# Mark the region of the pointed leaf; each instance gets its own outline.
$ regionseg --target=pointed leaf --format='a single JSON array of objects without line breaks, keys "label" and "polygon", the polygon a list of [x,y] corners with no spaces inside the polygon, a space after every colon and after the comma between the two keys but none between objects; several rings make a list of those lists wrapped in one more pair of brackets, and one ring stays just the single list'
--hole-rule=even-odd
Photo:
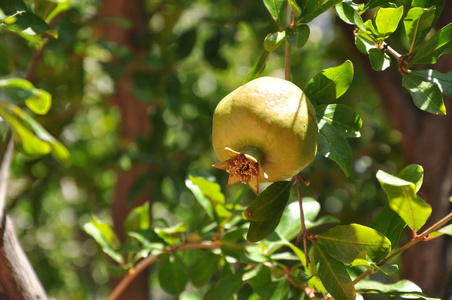
[{"label": "pointed leaf", "polygon": [[112,228],[106,224],[91,218],[89,222],[85,223],[83,226],[84,231],[94,238],[99,245],[101,246],[103,251],[113,259],[117,262],[121,264],[123,260],[122,256],[115,250],[119,248],[120,244],[119,240]]},{"label": "pointed leaf", "polygon": [[318,243],[314,243],[314,249],[315,261],[318,265],[317,274],[326,289],[334,298],[344,300],[355,300],[355,289],[353,284],[351,280],[343,263],[336,260],[327,254],[325,250]]},{"label": "pointed leaf", "polygon": [[420,297],[427,300],[441,300],[438,298],[434,298],[428,297],[422,293],[422,289],[412,282],[408,280],[402,280],[392,284],[384,284],[376,281],[366,280],[362,280],[356,284],[356,289],[360,291],[367,292],[372,292],[389,296],[397,296],[405,298],[416,298]]},{"label": "pointed leaf", "polygon": [[275,228],[278,226],[279,222],[281,216],[280,216],[273,219],[266,221],[258,222],[254,221],[250,221],[250,225],[247,234],[246,239],[250,242],[257,242],[265,238],[274,232]]},{"label": "pointed leaf", "polygon": [[280,181],[272,184],[255,198],[255,200],[245,209],[244,213],[247,219],[258,222],[267,221],[272,220],[276,218],[280,218],[283,212],[288,200],[290,191],[291,183],[290,181]]},{"label": "pointed leaf", "polygon": [[389,205],[407,224],[413,231],[419,230],[425,223],[429,217],[432,211],[431,206],[415,194],[416,185],[414,183],[404,180],[380,170],[377,173],[377,179],[379,180],[380,184],[387,195],[389,199]]},{"label": "pointed leaf", "polygon": [[286,1],[284,0],[264,0],[264,4],[274,20],[278,26],[281,30],[285,28],[285,17],[284,19],[285,13]]},{"label": "pointed leaf", "polygon": [[404,73],[402,76],[402,86],[406,88],[410,93],[416,106],[422,110],[435,114],[442,115],[446,115],[446,109],[443,100],[441,91],[438,85],[434,82],[424,81],[424,77],[414,74]]},{"label": "pointed leaf", "polygon": [[358,28],[364,31],[366,30],[364,23],[361,16],[355,9],[353,6],[353,2],[351,1],[343,1],[343,2],[336,4],[335,8],[338,15],[342,20],[348,24],[356,25]]},{"label": "pointed leaf", "polygon": [[373,23],[378,35],[379,39],[383,40],[387,38],[396,30],[401,19],[403,14],[403,6],[396,8],[379,8],[374,16]]},{"label": "pointed leaf", "polygon": [[309,38],[310,34],[310,30],[309,26],[305,25],[301,25],[294,28],[288,28],[287,31],[287,37],[288,41],[292,47],[301,48],[305,45]]},{"label": "pointed leaf", "polygon": [[306,0],[308,1],[303,1],[303,3],[300,7],[302,12],[300,19],[301,24],[302,23],[307,23],[311,21],[318,16],[327,10],[342,1],[340,0]]},{"label": "pointed leaf", "polygon": [[288,297],[290,290],[289,281],[284,278],[282,279],[280,279],[277,284],[273,293],[269,299],[272,300],[288,299]]},{"label": "pointed leaf", "polygon": [[161,255],[159,261],[158,274],[158,278],[160,285],[164,291],[175,296],[177,296],[184,291],[186,285],[189,279],[188,270],[180,258],[176,255]]},{"label": "pointed leaf", "polygon": [[412,74],[415,74],[420,76],[423,77],[424,81],[436,83],[440,89],[442,93],[450,97],[452,97],[452,72],[445,73],[441,73],[435,70],[429,69],[430,70],[412,71]]},{"label": "pointed leaf", "polygon": [[271,52],[265,51],[264,49],[264,51],[261,55],[258,62],[251,68],[247,75],[244,83],[246,83],[258,77],[262,72],[265,68],[267,62],[271,54]]},{"label": "pointed leaf", "polygon": [[199,204],[203,207],[207,214],[212,220],[219,221],[215,208],[219,204],[224,204],[225,201],[224,196],[221,192],[221,188],[219,184],[212,182],[213,178],[209,176],[208,178],[193,175],[189,175],[185,182],[186,186],[191,190]]},{"label": "pointed leaf", "polygon": [[330,104],[328,105],[320,105],[315,107],[316,112],[317,116],[320,120],[319,122],[319,126],[325,122],[331,124],[342,136],[347,137],[360,137],[360,130],[362,126],[362,120],[359,115],[354,112],[351,108],[345,105],[341,104]]},{"label": "pointed leaf", "polygon": [[415,192],[417,193],[422,185],[423,181],[424,173],[423,167],[419,165],[415,164],[410,164],[403,169],[399,172],[398,177],[407,181],[411,182],[415,184]]},{"label": "pointed leaf", "polygon": [[[355,37],[355,44],[359,51],[364,54],[368,54],[371,49],[377,49],[377,48],[374,41],[373,40],[370,36],[370,35],[362,31],[357,32],[359,33]],[[370,22],[367,23],[370,24]]]},{"label": "pointed leaf", "polygon": [[286,32],[284,30],[283,32],[279,32],[273,33],[268,34],[264,40],[264,48],[267,52],[271,52],[275,50],[281,45],[284,40],[286,36]]},{"label": "pointed leaf", "polygon": [[351,61],[347,61],[338,66],[323,70],[310,80],[305,92],[308,97],[313,104],[326,104],[335,100],[344,94],[348,89],[353,79],[353,65]]},{"label": "pointed leaf", "polygon": [[405,28],[406,33],[408,37],[411,49],[418,44],[424,39],[428,32],[432,28],[434,20],[436,8],[434,6],[428,8],[414,7],[410,9],[403,21]]},{"label": "pointed leaf", "polygon": [[365,11],[374,8],[375,8],[382,5],[387,3],[391,1],[392,0],[371,0],[365,5],[364,10]]},{"label": "pointed leaf", "polygon": [[326,253],[335,259],[345,263],[350,264],[361,253],[365,251],[368,257],[374,262],[378,262],[389,254],[391,250],[391,243],[386,237],[374,229],[364,226],[356,224],[351,224],[349,225],[344,225],[336,226],[324,233],[319,235],[317,241],[322,247]]},{"label": "pointed leaf", "polygon": [[418,45],[415,49],[412,57],[409,62],[410,67],[415,64],[434,64],[441,55],[446,54],[452,53],[452,22],[438,31],[429,39],[425,41]]},{"label": "pointed leaf", "polygon": [[369,54],[369,58],[372,68],[377,71],[382,71],[386,69],[390,66],[391,62],[391,59],[389,55],[381,50],[382,49],[375,48],[371,48],[373,49],[369,49],[368,54]]},{"label": "pointed leaf", "polygon": [[333,126],[328,123],[324,123],[319,126],[318,147],[318,153],[336,162],[341,168],[348,177],[351,173],[352,169],[352,155],[351,150],[349,145],[345,139]]},{"label": "pointed leaf", "polygon": [[390,207],[388,203],[383,209],[371,223],[371,227],[381,233],[389,239],[393,249],[397,246],[400,236],[403,230],[406,226],[406,222],[393,210]]}]

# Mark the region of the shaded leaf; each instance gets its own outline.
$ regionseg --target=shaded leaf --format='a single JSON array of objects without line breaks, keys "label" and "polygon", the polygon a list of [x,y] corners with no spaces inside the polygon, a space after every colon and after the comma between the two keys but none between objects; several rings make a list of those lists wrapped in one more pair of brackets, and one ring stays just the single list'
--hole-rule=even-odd
[{"label": "shaded leaf", "polygon": [[397,296],[410,298],[413,297],[420,297],[427,300],[441,300],[438,298],[428,297],[422,293],[422,289],[412,282],[408,280],[402,280],[392,284],[384,284],[376,281],[366,280],[362,280],[356,284],[356,289],[360,291],[367,292],[376,292],[380,294],[391,296]]},{"label": "shaded leaf", "polygon": [[305,45],[309,38],[310,34],[310,30],[309,26],[305,25],[301,25],[294,28],[288,28],[287,31],[287,36],[288,41],[292,47],[301,48]]},{"label": "shaded leaf", "polygon": [[355,44],[359,51],[364,54],[368,54],[371,49],[377,49],[375,43],[372,39],[367,33],[361,31],[360,30],[356,36],[355,34]]},{"label": "shaded leaf", "polygon": [[342,136],[347,137],[360,137],[360,130],[362,126],[362,120],[359,115],[354,112],[351,108],[345,105],[341,104],[330,104],[328,105],[320,105],[315,107],[317,118],[320,119],[319,126],[325,122],[333,126]]},{"label": "shaded leaf", "polygon": [[374,229],[364,226],[356,224],[351,224],[349,225],[342,225],[336,226],[324,233],[318,235],[317,241],[322,247],[327,254],[335,259],[348,264],[355,260],[360,253],[365,252],[370,259],[375,262],[378,262],[389,254],[391,250],[391,243],[386,237]]},{"label": "shaded leaf", "polygon": [[155,231],[160,238],[164,240],[167,244],[172,245],[174,245],[178,243],[183,233],[185,233],[187,230],[184,224],[183,223],[179,223],[175,225],[170,227],[164,228],[155,228]]},{"label": "shaded leaf", "polygon": [[371,0],[365,5],[364,10],[367,10],[378,7],[391,1],[392,0]]},{"label": "shaded leaf", "polygon": [[1,44],[0,45],[0,76],[5,76],[11,73],[12,70],[13,62],[10,54],[9,51],[5,45]]},{"label": "shaded leaf", "polygon": [[390,207],[388,203],[371,223],[371,227],[386,236],[390,241],[393,249],[397,246],[400,236],[406,226],[406,222],[393,210]]},{"label": "shaded leaf", "polygon": [[380,170],[377,173],[377,179],[379,180],[380,184],[387,195],[389,199],[389,205],[407,224],[413,231],[419,230],[425,223],[429,217],[432,210],[431,206],[415,194],[416,185],[414,183],[404,180]]},{"label": "shaded leaf", "polygon": [[373,49],[369,49],[368,54],[369,54],[369,58],[372,68],[377,71],[382,71],[386,69],[390,66],[391,62],[391,59],[389,55],[380,49],[376,48],[371,48]]},{"label": "shaded leaf", "polygon": [[435,237],[440,236],[444,234],[451,236],[452,236],[452,224],[450,224],[440,229],[429,234],[429,237]]},{"label": "shaded leaf", "polygon": [[221,188],[219,184],[212,182],[213,178],[209,176],[207,178],[198,176],[189,175],[185,182],[186,186],[191,190],[199,204],[203,207],[209,217],[213,220],[219,222],[219,219],[215,209],[215,206],[219,204],[224,204],[225,201],[224,196],[221,192]]},{"label": "shaded leaf", "polygon": [[434,7],[425,8],[417,7],[412,7],[409,11],[403,21],[408,39],[412,49],[424,39],[430,29],[432,28],[435,15],[436,8]]},{"label": "shaded leaf", "polygon": [[338,164],[347,176],[351,175],[352,167],[352,156],[351,149],[349,145],[345,139],[333,126],[328,123],[324,123],[319,126],[318,147],[318,153],[332,160]]},{"label": "shaded leaf", "polygon": [[314,243],[314,251],[315,261],[318,265],[317,274],[323,284],[325,288],[334,298],[344,300],[351,300],[355,299],[355,289],[353,284],[351,280],[343,263],[336,260],[327,254],[325,250],[318,243]]},{"label": "shaded leaf", "polygon": [[264,4],[272,17],[278,26],[281,30],[285,28],[284,23],[285,25],[285,17],[284,19],[285,13],[286,1],[284,0],[264,0]]},{"label": "shaded leaf", "polygon": [[284,278],[280,280],[279,280],[273,292],[273,293],[269,299],[272,300],[274,300],[287,299],[290,291],[289,281]]},{"label": "shaded leaf", "polygon": [[127,233],[131,231],[138,231],[145,230],[149,229],[150,225],[150,218],[149,203],[146,203],[142,205],[134,208],[128,215],[124,222],[124,231]]},{"label": "shaded leaf", "polygon": [[158,277],[159,283],[163,290],[170,294],[177,296],[184,291],[186,285],[189,279],[188,270],[180,258],[176,255],[161,255],[159,258]]},{"label": "shaded leaf", "polygon": [[417,193],[421,187],[423,182],[424,172],[423,167],[417,164],[410,164],[403,169],[399,172],[398,177],[407,181],[411,182],[415,184],[415,192]]},{"label": "shaded leaf", "polygon": [[198,251],[194,253],[198,253],[195,260],[190,263],[189,269],[190,275],[189,277],[194,286],[201,287],[208,283],[209,281],[216,272],[218,268],[220,261],[220,256],[204,251]]},{"label": "shaded leaf", "polygon": [[264,40],[264,48],[267,52],[271,52],[275,50],[281,45],[284,40],[286,36],[286,32],[284,30],[283,32],[269,33]]},{"label": "shaded leaf", "polygon": [[265,68],[267,62],[272,52],[264,51],[261,55],[258,61],[250,70],[247,75],[244,83],[246,83],[258,77]]},{"label": "shaded leaf", "polygon": [[409,66],[416,64],[434,64],[441,55],[445,54],[452,53],[452,22],[438,31],[429,39],[421,43],[414,49],[412,57],[409,62]]},{"label": "shaded leaf", "polygon": [[347,60],[346,62],[338,66],[323,70],[310,80],[305,92],[307,96],[313,104],[326,104],[335,100],[344,94],[348,89],[353,79],[353,66],[352,62]]},{"label": "shaded leaf", "polygon": [[301,5],[301,9],[302,13],[300,18],[300,22],[303,23],[307,23],[311,21],[318,16],[327,10],[342,1],[340,0],[306,0],[308,1],[303,1],[303,5]]},{"label": "shaded leaf", "polygon": [[442,115],[446,115],[446,109],[443,100],[441,91],[437,84],[433,82],[425,81],[423,77],[415,74],[404,73],[402,76],[402,86],[406,88],[410,93],[416,106],[422,110],[435,114]]},{"label": "shaded leaf", "polygon": [[339,3],[335,5],[336,12],[341,19],[342,20],[348,24],[356,25],[358,28],[364,31],[366,30],[364,23],[360,14],[357,12],[353,6],[353,2],[351,1],[344,1]]},{"label": "shaded leaf", "polygon": [[234,274],[222,275],[217,283],[214,284],[207,292],[203,299],[204,300],[227,300],[231,297],[243,286],[244,282],[242,281],[242,277],[244,273],[243,269]]},{"label": "shaded leaf", "polygon": [[274,232],[275,228],[278,226],[280,218],[280,216],[277,218],[266,221],[256,222],[258,221],[251,221],[250,224],[246,238],[248,241],[253,242],[257,242],[265,238],[269,235]]},{"label": "shaded leaf", "polygon": [[429,69],[430,70],[412,71],[412,74],[415,74],[420,76],[423,77],[424,81],[436,83],[440,89],[442,93],[450,97],[452,97],[452,72],[445,73],[441,73],[435,70]]}]

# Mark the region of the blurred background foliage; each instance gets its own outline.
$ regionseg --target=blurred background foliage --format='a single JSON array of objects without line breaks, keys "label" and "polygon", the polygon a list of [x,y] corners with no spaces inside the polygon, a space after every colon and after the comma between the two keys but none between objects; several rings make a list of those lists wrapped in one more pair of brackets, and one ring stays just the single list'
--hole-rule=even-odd
[{"label": "blurred background foliage", "polygon": [[[93,215],[105,220],[111,220],[111,209],[118,171],[128,171],[138,165],[148,166],[149,170],[136,179],[126,201],[131,207],[142,190],[150,191],[154,217],[165,217],[175,223],[182,220],[191,228],[201,221],[197,213],[202,210],[184,184],[188,172],[198,170],[212,172],[224,187],[228,176],[210,166],[216,162],[211,146],[211,118],[216,104],[228,93],[242,84],[250,68],[257,62],[265,35],[277,29],[261,1],[224,0],[220,1],[197,0],[193,1],[145,0],[146,38],[135,42],[147,49],[139,61],[130,49],[103,39],[98,28],[108,22],[127,28],[131,26],[131,20],[105,17],[100,14],[102,5],[109,5],[108,1],[72,0],[69,9],[58,16],[55,28],[59,35],[58,39],[50,39],[41,61],[33,84],[53,94],[53,105],[48,115],[37,118],[47,130],[64,143],[71,153],[73,163],[67,169],[48,156],[33,161],[17,154],[14,160],[8,206],[22,244],[49,296],[59,299],[104,299],[110,290],[108,268],[109,261],[91,237],[82,231],[82,225]],[[350,54],[354,46],[346,41],[344,35],[351,34],[338,25],[333,10],[312,21],[310,39],[303,49],[292,49],[293,81],[302,88],[319,71],[351,59],[355,67],[354,83],[340,101],[354,108],[363,119],[362,137],[350,140],[354,158],[354,171],[349,179],[333,162],[319,156],[304,173],[312,185],[303,189],[304,195],[314,197],[323,205],[321,214],[337,216],[344,223],[353,222],[368,225],[387,200],[375,177],[376,170],[382,169],[389,173],[397,173],[405,164],[399,150],[401,133],[393,129],[380,105],[379,96],[359,61]],[[138,137],[135,142],[125,142],[121,137],[121,112],[109,99],[126,67],[133,65],[133,93],[148,109],[151,134]],[[7,76],[24,76],[34,49],[23,39],[2,29],[0,41],[12,59],[12,72]],[[283,50],[279,49],[270,59],[264,74],[283,77]],[[242,187],[235,186],[224,190],[230,202]],[[0,138],[5,139],[6,125],[0,122]],[[253,195],[247,191],[242,202],[250,201]],[[158,291],[156,280],[152,280],[154,291]],[[51,0],[40,0],[30,5]]]}]

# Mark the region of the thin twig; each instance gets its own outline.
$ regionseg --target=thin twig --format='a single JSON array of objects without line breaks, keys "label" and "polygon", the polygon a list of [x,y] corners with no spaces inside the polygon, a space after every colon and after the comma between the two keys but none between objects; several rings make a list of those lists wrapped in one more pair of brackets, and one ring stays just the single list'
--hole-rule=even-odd
[{"label": "thin twig", "polygon": [[[131,268],[121,281],[115,288],[111,294],[108,300],[114,300],[118,298],[134,279],[137,276],[148,267],[158,260],[158,255],[151,255],[140,261],[135,267]],[[215,249],[220,247],[220,244],[216,243],[190,243],[177,246],[173,247],[165,252],[171,253],[184,250],[191,249]]]},{"label": "thin twig", "polygon": [[[412,239],[412,240],[383,259],[375,265],[380,266],[389,261],[393,258],[402,253],[409,248],[422,241],[426,241],[427,236],[434,231],[440,228],[452,219],[452,213],[450,213],[444,217],[423,232],[419,235]],[[367,270],[353,280],[353,284],[356,284],[367,276],[372,273],[372,270]]]}]

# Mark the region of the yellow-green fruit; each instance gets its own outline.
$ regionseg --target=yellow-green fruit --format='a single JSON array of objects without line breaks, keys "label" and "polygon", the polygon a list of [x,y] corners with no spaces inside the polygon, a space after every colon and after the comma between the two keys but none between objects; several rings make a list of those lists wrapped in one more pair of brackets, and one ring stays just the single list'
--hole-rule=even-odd
[{"label": "yellow-green fruit", "polygon": [[[272,182],[290,178],[298,173],[311,163],[317,152],[317,126],[314,108],[301,89],[289,81],[271,77],[262,77],[249,82],[238,88],[222,99],[216,108],[213,119],[213,148],[220,161],[230,160],[233,155],[224,148],[229,148],[237,152],[243,153],[256,159],[268,177],[266,179],[260,172],[259,181],[265,181]],[[248,181],[241,179],[232,183]]]}]

